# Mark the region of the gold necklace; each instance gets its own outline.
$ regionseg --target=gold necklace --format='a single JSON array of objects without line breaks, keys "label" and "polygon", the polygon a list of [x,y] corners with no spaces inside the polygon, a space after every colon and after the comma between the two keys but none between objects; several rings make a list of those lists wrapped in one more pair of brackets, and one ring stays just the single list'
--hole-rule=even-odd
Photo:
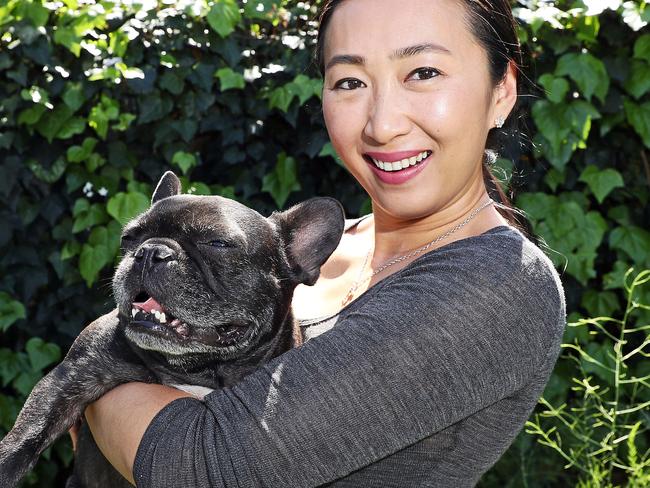
[{"label": "gold necklace", "polygon": [[425,251],[433,245],[449,236],[467,224],[482,210],[494,202],[491,198],[486,202],[472,212],[465,220],[455,226],[451,229],[440,236],[424,245],[405,254],[397,257],[381,265],[371,274],[363,280],[361,279],[366,266],[372,253],[372,247],[367,253],[362,266],[358,277],[352,285],[341,303],[341,307],[344,307],[351,302],[359,286],[372,278],[387,268]]}]

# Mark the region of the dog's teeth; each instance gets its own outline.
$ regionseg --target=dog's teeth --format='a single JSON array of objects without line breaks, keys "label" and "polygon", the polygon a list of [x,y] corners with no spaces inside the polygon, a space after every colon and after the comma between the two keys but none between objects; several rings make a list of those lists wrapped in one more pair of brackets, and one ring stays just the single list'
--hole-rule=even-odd
[{"label": "dog's teeth", "polygon": [[164,312],[162,314],[161,312],[157,318],[162,323],[166,323],[166,316]]},{"label": "dog's teeth", "polygon": [[137,314],[137,309],[133,308],[132,311],[132,316],[134,319]]}]

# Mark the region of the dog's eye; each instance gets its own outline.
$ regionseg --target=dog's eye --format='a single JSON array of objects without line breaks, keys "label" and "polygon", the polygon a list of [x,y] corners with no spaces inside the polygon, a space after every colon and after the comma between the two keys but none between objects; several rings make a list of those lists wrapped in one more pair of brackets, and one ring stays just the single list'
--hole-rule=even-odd
[{"label": "dog's eye", "polygon": [[216,239],[218,240],[213,240],[206,243],[208,245],[212,247],[219,248],[226,248],[231,247],[230,244],[224,241],[220,240]]},{"label": "dog's eye", "polygon": [[123,234],[121,237],[122,242],[130,242],[134,240],[135,239],[133,235],[129,234]]}]

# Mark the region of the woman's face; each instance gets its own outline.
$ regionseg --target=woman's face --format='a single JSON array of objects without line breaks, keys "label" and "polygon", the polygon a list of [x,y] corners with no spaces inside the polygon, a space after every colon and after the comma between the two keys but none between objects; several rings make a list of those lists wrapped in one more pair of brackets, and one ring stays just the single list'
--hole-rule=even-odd
[{"label": "woman's face", "polygon": [[349,170],[373,199],[373,209],[401,220],[422,218],[446,208],[468,195],[480,196],[484,190],[481,164],[487,135],[498,115],[507,116],[514,102],[512,95],[507,100],[501,86],[494,87],[490,79],[487,55],[468,28],[464,5],[456,0],[346,0],[335,10],[326,31],[324,47],[325,75],[323,97],[324,117],[333,146]]}]

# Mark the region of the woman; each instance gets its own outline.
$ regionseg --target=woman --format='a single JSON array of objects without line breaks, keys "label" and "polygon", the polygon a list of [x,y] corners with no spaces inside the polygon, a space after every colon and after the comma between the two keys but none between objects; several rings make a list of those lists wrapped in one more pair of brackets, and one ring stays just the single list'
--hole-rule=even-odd
[{"label": "woman", "polygon": [[323,9],[318,56],[324,76],[323,110],[331,140],[342,161],[372,198],[373,215],[352,222],[314,287],[297,289],[293,307],[303,326],[306,344],[283,355],[232,388],[214,392],[201,403],[182,392],[159,385],[127,384],[115,389],[86,410],[87,418],[100,447],[122,474],[142,487],[191,486],[313,486],[330,483],[336,486],[473,486],[514,440],[542,392],[556,360],[565,323],[565,305],[562,287],[551,262],[496,209],[485,186],[492,184],[484,165],[486,141],[510,114],[516,102],[518,45],[509,2],[476,0],[342,0],[327,2]]}]

